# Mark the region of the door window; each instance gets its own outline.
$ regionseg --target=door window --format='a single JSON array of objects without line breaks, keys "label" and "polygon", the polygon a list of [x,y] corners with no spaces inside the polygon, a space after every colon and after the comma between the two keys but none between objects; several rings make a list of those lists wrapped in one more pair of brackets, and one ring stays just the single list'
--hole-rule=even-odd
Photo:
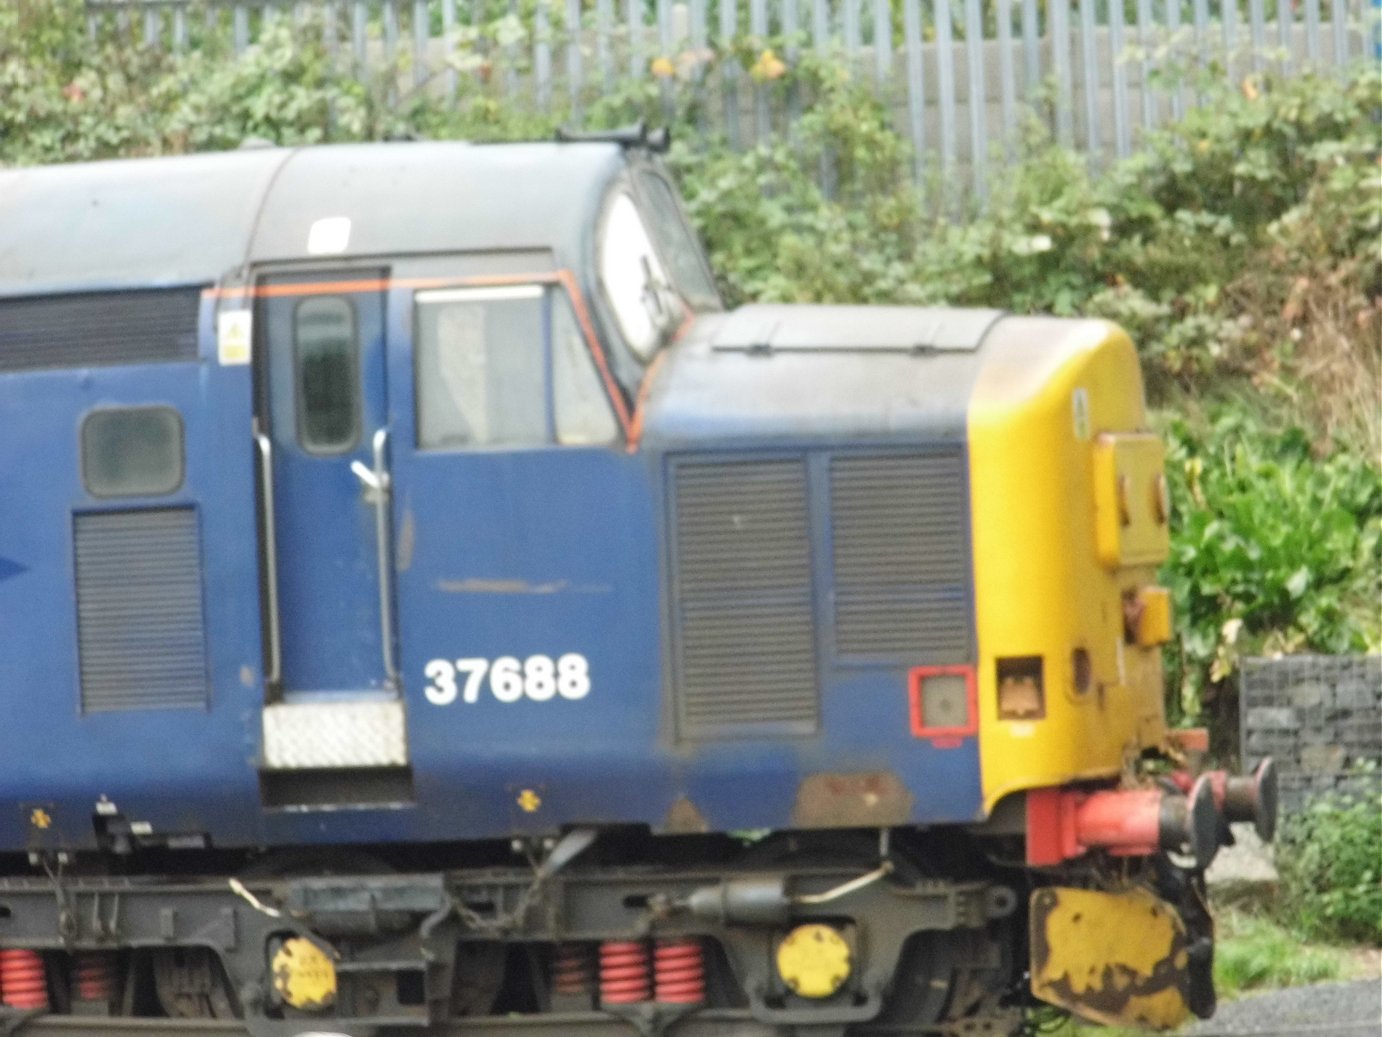
[{"label": "door window", "polygon": [[339,296],[313,296],[298,303],[294,315],[294,337],[299,441],[304,449],[315,454],[336,454],[350,451],[358,441],[360,424],[358,379],[359,349],[354,310],[349,300]]},{"label": "door window", "polygon": [[416,297],[415,347],[418,447],[428,449],[551,443],[604,444],[615,440],[618,430],[604,389],[564,293],[537,284],[494,288],[461,288],[419,292]]}]

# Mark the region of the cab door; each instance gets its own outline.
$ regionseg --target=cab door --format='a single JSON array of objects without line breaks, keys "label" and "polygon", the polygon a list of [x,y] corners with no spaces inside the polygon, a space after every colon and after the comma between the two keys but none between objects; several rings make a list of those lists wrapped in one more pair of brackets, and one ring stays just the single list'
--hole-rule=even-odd
[{"label": "cab door", "polygon": [[270,771],[398,766],[406,763],[406,743],[393,658],[389,446],[384,324],[386,271],[354,269],[265,274],[256,281],[257,377],[256,440],[259,457],[268,696],[264,718],[263,766]]},{"label": "cab door", "polygon": [[607,787],[595,787],[616,773],[629,803],[665,795],[663,770],[630,746],[651,747],[659,726],[658,560],[647,459],[627,449],[628,411],[567,277],[557,271],[469,275],[463,256],[451,267],[439,260],[397,266],[390,298],[390,391],[398,432],[394,455],[400,655],[412,730],[413,766],[432,821],[445,828],[486,835],[549,828],[576,819],[599,819],[612,809]]}]

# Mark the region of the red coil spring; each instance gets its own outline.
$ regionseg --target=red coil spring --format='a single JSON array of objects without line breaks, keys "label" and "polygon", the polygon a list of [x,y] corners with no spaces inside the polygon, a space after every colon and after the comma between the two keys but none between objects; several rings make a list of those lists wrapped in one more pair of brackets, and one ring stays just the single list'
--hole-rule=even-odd
[{"label": "red coil spring", "polygon": [[669,1004],[699,1004],[705,1001],[705,963],[703,946],[697,938],[658,940],[654,954],[654,967],[657,1002]]},{"label": "red coil spring", "polygon": [[3,1002],[8,1006],[21,1009],[47,1009],[49,1005],[45,966],[42,956],[34,950],[0,950],[0,989],[3,993]]},{"label": "red coil spring", "polygon": [[109,1002],[114,995],[115,985],[115,960],[111,952],[80,952],[76,957],[73,970],[73,989],[76,1000],[88,1002]]},{"label": "red coil spring", "polygon": [[651,1000],[652,982],[648,950],[644,943],[633,941],[606,941],[600,947],[600,989],[601,1001],[608,1004],[632,1004]]},{"label": "red coil spring", "polygon": [[552,991],[554,995],[574,997],[589,997],[592,991],[594,975],[593,960],[590,947],[584,944],[568,943],[558,945],[555,949],[552,964]]}]

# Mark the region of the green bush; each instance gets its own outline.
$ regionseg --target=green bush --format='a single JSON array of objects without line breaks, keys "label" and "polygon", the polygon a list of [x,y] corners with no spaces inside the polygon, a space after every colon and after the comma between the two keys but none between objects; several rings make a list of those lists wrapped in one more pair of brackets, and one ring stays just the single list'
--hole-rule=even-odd
[{"label": "green bush", "polygon": [[[679,143],[671,155],[693,219],[705,240],[727,301],[809,302],[830,301],[915,303],[940,299],[944,293],[917,276],[916,261],[922,217],[921,201],[910,180],[909,148],[889,124],[888,113],[867,86],[851,79],[841,66],[815,58],[797,68],[797,85],[811,93],[814,102],[795,125],[792,140],[768,143],[741,155],[721,145]],[[820,185],[823,169],[833,185],[829,196]]]},{"label": "green bush", "polygon": [[[1382,947],[1382,789],[1375,785],[1367,794],[1338,793],[1317,799],[1305,812],[1287,820],[1279,837],[1276,855],[1286,916],[1306,934],[1323,938],[1364,941]],[[1367,776],[1375,783],[1378,772],[1370,769]]]},{"label": "green bush", "polygon": [[234,148],[250,137],[285,144],[380,138],[403,133],[403,115],[388,104],[383,80],[362,84],[327,53],[319,23],[291,26],[285,18],[266,30],[259,44],[236,60],[226,39],[213,36],[181,56],[146,46],[136,36],[88,39],[80,0],[16,0],[0,9],[0,163],[31,164]]},{"label": "green bush", "polygon": [[1242,404],[1225,408],[1197,425],[1179,416],[1167,422],[1167,471],[1174,500],[1171,556],[1162,576],[1173,592],[1177,621],[1176,638],[1168,657],[1168,670],[1184,716],[1199,716],[1206,687],[1233,676],[1239,655],[1312,650],[1333,653],[1378,650],[1377,603],[1382,596],[1382,484],[1375,463],[1358,452],[1339,448],[1321,457],[1313,453],[1309,437],[1297,427],[1271,428]]}]

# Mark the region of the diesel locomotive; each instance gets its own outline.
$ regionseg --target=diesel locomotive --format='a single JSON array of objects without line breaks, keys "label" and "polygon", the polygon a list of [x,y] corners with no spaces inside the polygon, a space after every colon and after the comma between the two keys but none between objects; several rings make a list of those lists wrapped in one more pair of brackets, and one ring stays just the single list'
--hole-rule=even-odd
[{"label": "diesel locomotive", "polygon": [[85,1034],[464,1034],[731,1037],[1019,1033],[1044,1002],[1093,1020],[1161,1028],[1213,1012],[1213,929],[1202,873],[1236,819],[1270,834],[1276,809],[1271,765],[1245,776],[1203,770],[1204,733],[1167,729],[1159,648],[1171,636],[1170,599],[1155,577],[1167,554],[1170,501],[1132,343],[1111,323],[953,309],[753,304],[727,312],[668,174],[646,133],[524,144],[399,143],[279,149],[0,170],[0,1032]]}]

